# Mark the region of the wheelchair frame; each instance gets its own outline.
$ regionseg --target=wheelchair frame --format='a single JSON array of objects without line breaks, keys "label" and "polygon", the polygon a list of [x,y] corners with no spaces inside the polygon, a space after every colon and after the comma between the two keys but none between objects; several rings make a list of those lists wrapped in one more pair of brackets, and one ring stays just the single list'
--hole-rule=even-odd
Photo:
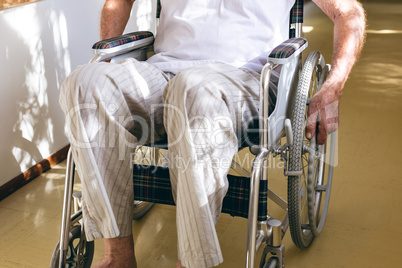
[{"label": "wheelchair frame", "polygon": [[[250,152],[255,155],[250,181],[250,189],[248,212],[248,231],[246,261],[246,268],[254,267],[256,251],[266,242],[261,262],[259,267],[284,267],[284,247],[282,240],[289,226],[288,203],[267,187],[267,197],[287,212],[282,222],[266,214],[266,220],[258,220],[258,213],[260,194],[260,181],[268,181],[268,175],[267,161],[270,155],[279,156],[285,162],[284,173],[289,179],[299,180],[303,173],[303,166],[288,165],[288,152],[295,142],[302,142],[301,146],[302,154],[309,151],[309,157],[307,197],[309,201],[309,217],[306,223],[297,223],[297,227],[291,227],[292,238],[297,246],[303,248],[308,247],[312,239],[321,232],[327,212],[329,200],[333,168],[335,141],[335,133],[331,134],[330,155],[327,183],[325,185],[323,172],[324,167],[325,147],[316,147],[314,139],[308,146],[304,143],[302,130],[302,140],[298,141],[294,134],[295,124],[289,118],[296,100],[298,88],[307,87],[302,83],[296,83],[301,67],[301,52],[307,47],[308,43],[302,36],[302,0],[297,0],[292,13],[291,32],[295,37],[284,42],[272,51],[267,64],[263,68],[261,75],[259,121],[259,145],[250,146]],[[70,148],[67,159],[66,177],[60,240],[51,262],[51,267],[65,267],[68,261],[72,257],[79,267],[90,267],[84,262],[89,258],[93,258],[87,248],[93,248],[93,242],[86,242],[84,227],[81,220],[82,215],[81,206],[81,193],[73,193],[74,173],[75,167]],[[153,36],[146,32],[138,32],[96,43],[93,48],[96,55],[90,62],[102,61],[110,59],[118,61],[126,57],[134,57],[140,60],[145,60],[148,51],[153,42]],[[269,83],[271,71],[279,65],[284,65],[279,81],[277,101],[274,111],[268,116]],[[320,84],[314,85],[319,89],[331,67],[325,64],[321,55],[316,52],[311,57],[315,63],[314,69],[319,67],[320,71],[318,75]],[[76,235],[80,239],[77,246],[72,245],[70,231],[78,222],[81,226],[81,232]],[[249,177],[250,173],[233,161],[231,167],[241,175]],[[303,243],[293,237],[300,236],[300,229],[302,234],[307,232],[309,241]],[[321,195],[325,191],[324,209],[320,213]],[[123,45],[108,47],[108,44],[112,44],[117,40],[124,40]],[[296,198],[303,198],[304,194],[299,189]],[[71,204],[74,197],[74,212],[71,216]],[[267,253],[272,253],[271,259],[265,260]],[[286,143],[282,145],[280,140],[286,136]],[[304,101],[308,104],[310,95]],[[316,169],[323,174],[316,175]],[[304,69],[300,75],[303,78]],[[149,205],[144,213],[151,207]]]}]

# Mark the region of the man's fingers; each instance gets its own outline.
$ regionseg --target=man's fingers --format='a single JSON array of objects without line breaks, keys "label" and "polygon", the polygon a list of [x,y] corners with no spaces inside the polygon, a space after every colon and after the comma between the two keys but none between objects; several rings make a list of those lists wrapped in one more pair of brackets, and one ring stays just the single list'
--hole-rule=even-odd
[{"label": "man's fingers", "polygon": [[326,128],[326,124],[324,122],[320,122],[318,123],[317,144],[321,145],[325,144],[325,143],[327,139],[328,134],[328,130]]},{"label": "man's fingers", "polygon": [[318,115],[318,111],[313,111],[312,107],[309,107],[308,112],[307,122],[306,129],[306,138],[310,140],[311,139],[314,137],[316,131]]},{"label": "man's fingers", "polygon": [[327,139],[328,134],[334,131],[338,128],[339,118],[339,98],[332,94],[324,94],[324,91],[319,91],[311,100],[309,105],[307,114],[306,137],[309,141],[315,134],[317,138],[317,143],[321,145],[325,143]]}]

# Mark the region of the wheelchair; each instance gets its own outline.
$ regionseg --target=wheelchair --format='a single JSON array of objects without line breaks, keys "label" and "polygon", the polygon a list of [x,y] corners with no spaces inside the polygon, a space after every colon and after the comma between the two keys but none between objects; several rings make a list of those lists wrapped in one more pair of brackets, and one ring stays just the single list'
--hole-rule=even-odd
[{"label": "wheelchair", "polygon": [[[336,140],[336,132],[329,134],[326,144],[317,145],[314,137],[310,140],[305,138],[305,127],[307,120],[307,110],[310,100],[320,89],[330,71],[330,65],[326,64],[322,55],[316,51],[310,53],[302,65],[301,52],[308,46],[308,42],[302,36],[303,8],[303,0],[297,0],[291,12],[289,38],[272,51],[261,75],[258,141],[256,145],[250,145],[248,153],[252,154],[254,158],[251,172],[233,159],[231,167],[237,175],[228,175],[229,189],[224,199],[222,212],[248,219],[246,262],[245,267],[250,268],[255,267],[256,252],[264,247],[259,268],[285,267],[285,248],[282,240],[288,228],[295,245],[302,249],[307,248],[323,229],[328,210],[335,158]],[[82,223],[81,192],[73,192],[75,167],[70,148],[67,159],[66,177],[60,240],[55,249],[51,261],[50,267],[91,267],[94,252],[94,242],[85,241],[85,227]],[[167,148],[158,144],[138,145],[133,157],[134,205],[133,219],[138,219],[150,210],[154,203],[174,205],[166,160]],[[119,61],[127,57],[133,57],[144,61],[152,48],[154,38],[152,32],[135,32],[96,43],[92,48],[96,55],[90,62],[109,60]],[[268,187],[268,161],[277,157],[283,162],[284,175],[287,179],[287,201]],[[277,101],[274,109],[269,115],[269,83],[271,71],[278,66],[282,66],[278,84]],[[280,218],[275,218],[268,213],[268,198],[283,211]],[[160,11],[160,4],[158,0],[157,18]]]}]

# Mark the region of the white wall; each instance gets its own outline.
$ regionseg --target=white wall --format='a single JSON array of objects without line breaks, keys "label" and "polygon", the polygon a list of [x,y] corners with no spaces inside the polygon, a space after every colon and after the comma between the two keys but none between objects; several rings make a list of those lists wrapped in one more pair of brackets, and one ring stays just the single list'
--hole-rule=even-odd
[{"label": "white wall", "polygon": [[[38,2],[0,11],[0,162],[0,186],[67,145],[68,141],[64,133],[64,115],[58,105],[59,86],[70,72],[75,69],[77,65],[86,63],[92,57],[91,47],[94,42],[98,41],[100,12],[104,1],[94,0],[43,0]],[[145,0],[137,0],[129,23],[126,32],[137,30],[154,30],[154,24],[155,4]]]}]

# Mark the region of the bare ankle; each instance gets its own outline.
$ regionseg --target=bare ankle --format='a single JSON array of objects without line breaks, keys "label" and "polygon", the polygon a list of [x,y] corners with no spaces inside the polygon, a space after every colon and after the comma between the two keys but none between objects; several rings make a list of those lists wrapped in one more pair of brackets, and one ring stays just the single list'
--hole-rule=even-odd
[{"label": "bare ankle", "polygon": [[176,268],[186,268],[181,265],[181,261],[179,260],[177,260],[176,264]]},{"label": "bare ankle", "polygon": [[105,251],[104,256],[101,261],[97,263],[94,267],[97,268],[107,268],[105,267],[112,268],[116,267],[123,268],[137,268],[136,261],[134,251],[134,245],[133,238],[130,234],[130,236],[104,239]]},{"label": "bare ankle", "polygon": [[120,257],[125,256],[130,257],[134,255],[134,243],[132,235],[124,237],[108,238],[104,239],[105,251],[105,256],[115,256]]}]

